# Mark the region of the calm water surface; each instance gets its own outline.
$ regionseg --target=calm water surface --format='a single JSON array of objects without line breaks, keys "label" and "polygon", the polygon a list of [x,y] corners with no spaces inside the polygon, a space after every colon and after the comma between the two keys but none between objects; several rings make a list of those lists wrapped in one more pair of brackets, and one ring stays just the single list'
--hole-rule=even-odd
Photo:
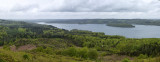
[{"label": "calm water surface", "polygon": [[124,36],[128,38],[160,38],[160,26],[143,25],[135,25],[135,28],[127,28],[113,27],[107,26],[104,24],[65,24],[51,23],[38,22],[38,24],[43,24],[50,25],[60,28],[69,30],[76,29],[83,30],[87,30],[95,32],[103,32],[107,35],[119,35]]}]

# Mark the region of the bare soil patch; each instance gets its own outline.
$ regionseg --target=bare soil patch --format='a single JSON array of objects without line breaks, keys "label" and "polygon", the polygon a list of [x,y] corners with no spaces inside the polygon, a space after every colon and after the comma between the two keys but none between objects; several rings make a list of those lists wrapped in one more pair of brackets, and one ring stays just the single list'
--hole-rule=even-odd
[{"label": "bare soil patch", "polygon": [[29,45],[25,45],[17,47],[15,45],[11,46],[10,45],[10,50],[15,51],[23,51],[28,50],[32,50],[36,48],[36,46],[31,44],[27,44]]}]

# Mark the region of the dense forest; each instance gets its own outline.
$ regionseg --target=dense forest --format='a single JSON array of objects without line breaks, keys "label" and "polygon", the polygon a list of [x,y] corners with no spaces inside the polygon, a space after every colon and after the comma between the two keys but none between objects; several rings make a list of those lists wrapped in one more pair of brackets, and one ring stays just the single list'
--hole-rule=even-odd
[{"label": "dense forest", "polygon": [[[64,29],[60,29],[56,27],[48,25],[42,25],[33,23],[18,21],[16,21],[0,20],[0,62],[160,62],[160,39],[158,38],[144,38],[140,39],[132,38],[126,38],[122,36],[115,36],[105,35],[104,33],[100,32],[94,32],[74,29],[70,31]],[[150,25],[154,25],[156,23],[152,22],[151,21]],[[97,22],[102,23],[104,22],[97,21]],[[93,22],[89,22],[87,23],[91,23]],[[158,22],[157,25],[159,25]]]}]

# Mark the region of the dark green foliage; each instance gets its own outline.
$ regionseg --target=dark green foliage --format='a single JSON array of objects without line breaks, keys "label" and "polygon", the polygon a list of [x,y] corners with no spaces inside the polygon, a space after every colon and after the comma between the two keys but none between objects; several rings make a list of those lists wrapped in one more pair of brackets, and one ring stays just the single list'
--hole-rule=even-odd
[{"label": "dark green foliage", "polygon": [[0,46],[3,46],[4,44],[4,42],[2,41],[0,41]]},{"label": "dark green foliage", "polygon": [[23,54],[23,59],[28,60],[30,59],[28,55],[26,53],[24,56]]},{"label": "dark green foliage", "polygon": [[2,59],[0,59],[0,62],[8,62]]},{"label": "dark green foliage", "polygon": [[107,26],[120,27],[128,28],[132,28],[136,26],[131,25],[133,24],[121,23],[108,23]]}]

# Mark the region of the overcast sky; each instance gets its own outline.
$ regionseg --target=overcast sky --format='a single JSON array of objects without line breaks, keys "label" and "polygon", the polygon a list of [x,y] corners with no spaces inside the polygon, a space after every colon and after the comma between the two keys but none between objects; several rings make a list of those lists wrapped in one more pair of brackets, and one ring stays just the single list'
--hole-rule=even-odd
[{"label": "overcast sky", "polygon": [[160,1],[158,0],[0,0],[0,18],[3,19],[71,19],[69,18],[78,19],[87,18],[91,19],[96,18],[104,18],[102,19],[109,18],[119,18],[123,19],[140,18],[155,19],[160,19]]}]

